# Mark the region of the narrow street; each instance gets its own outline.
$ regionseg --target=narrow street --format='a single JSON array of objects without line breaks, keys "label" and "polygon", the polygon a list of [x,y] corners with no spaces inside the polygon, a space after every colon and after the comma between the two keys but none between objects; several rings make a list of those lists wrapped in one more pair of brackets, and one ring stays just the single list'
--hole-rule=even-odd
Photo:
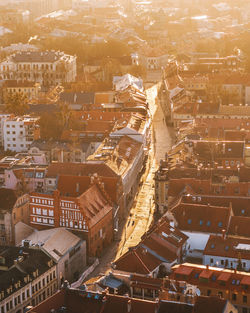
[{"label": "narrow street", "polygon": [[147,98],[152,118],[152,139],[147,167],[142,179],[143,183],[139,189],[127,219],[120,228],[122,229],[120,236],[120,240],[117,242],[113,242],[111,246],[109,246],[106,252],[100,260],[100,263],[88,278],[89,279],[98,275],[108,273],[111,267],[111,263],[121,256],[127,251],[129,247],[137,245],[140,241],[141,237],[149,228],[153,222],[154,210],[154,202],[153,198],[154,194],[154,172],[157,170],[160,160],[165,157],[165,153],[171,148],[171,138],[172,130],[167,127],[163,119],[162,109],[157,103],[157,91],[158,85],[154,85],[154,86],[146,90]]}]

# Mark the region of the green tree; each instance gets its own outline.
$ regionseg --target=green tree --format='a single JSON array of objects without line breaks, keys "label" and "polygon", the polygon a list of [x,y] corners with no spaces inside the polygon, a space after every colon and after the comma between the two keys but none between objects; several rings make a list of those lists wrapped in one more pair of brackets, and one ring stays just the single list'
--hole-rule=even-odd
[{"label": "green tree", "polygon": [[18,93],[9,93],[5,95],[4,99],[5,105],[5,109],[7,113],[12,113],[16,115],[22,115],[26,113],[29,108],[27,96],[20,92]]}]

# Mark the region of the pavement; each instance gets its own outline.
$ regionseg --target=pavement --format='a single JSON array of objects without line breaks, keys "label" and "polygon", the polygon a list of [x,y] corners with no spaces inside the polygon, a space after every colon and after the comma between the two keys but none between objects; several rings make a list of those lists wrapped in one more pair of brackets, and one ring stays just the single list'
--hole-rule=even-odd
[{"label": "pavement", "polygon": [[150,227],[154,221],[154,215],[155,207],[153,199],[154,193],[154,174],[158,167],[160,160],[164,158],[167,151],[171,148],[172,144],[173,129],[168,128],[163,118],[162,108],[157,104],[157,91],[159,87],[159,83],[146,90],[147,100],[149,104],[150,111],[152,118],[152,137],[148,160],[145,172],[141,179],[142,183],[135,198],[129,214],[120,227],[120,231],[118,235],[120,241],[113,242],[104,253],[100,260],[100,263],[87,279],[103,274],[107,274],[111,268],[111,263],[124,254],[129,248],[129,247],[137,245],[140,241],[142,236]]}]

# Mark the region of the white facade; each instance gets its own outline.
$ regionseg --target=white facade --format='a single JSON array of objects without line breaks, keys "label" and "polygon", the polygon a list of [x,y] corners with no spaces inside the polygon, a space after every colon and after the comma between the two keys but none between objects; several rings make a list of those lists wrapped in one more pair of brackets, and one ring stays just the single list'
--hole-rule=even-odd
[{"label": "white facade", "polygon": [[[238,258],[232,258],[220,256],[203,255],[203,264],[217,267],[222,268],[230,268],[237,269],[239,262]],[[241,259],[242,270],[249,271],[250,269],[250,260],[242,258]]]},{"label": "white facade", "polygon": [[38,127],[37,124],[38,118],[24,117],[17,117],[13,118],[9,118],[4,120],[3,127],[3,134],[4,150],[7,151],[7,150],[19,152],[29,151],[28,150],[31,144],[35,139],[35,128]]},{"label": "white facade", "polygon": [[209,239],[210,235],[209,233],[205,233],[186,231],[182,231],[187,237],[188,235],[187,246],[186,255],[192,257],[198,258],[202,258],[203,256],[203,252]]},{"label": "white facade", "polygon": [[28,81],[37,82],[43,85],[55,85],[67,82],[74,82],[76,79],[76,56],[67,55],[62,52],[50,51],[41,52],[33,51],[28,51],[14,54],[7,58],[7,59],[0,63],[0,80],[7,80]]},{"label": "white facade", "polygon": [[10,115],[8,114],[0,114],[0,146],[4,146],[4,138],[3,134],[4,122],[6,119],[10,117]]}]

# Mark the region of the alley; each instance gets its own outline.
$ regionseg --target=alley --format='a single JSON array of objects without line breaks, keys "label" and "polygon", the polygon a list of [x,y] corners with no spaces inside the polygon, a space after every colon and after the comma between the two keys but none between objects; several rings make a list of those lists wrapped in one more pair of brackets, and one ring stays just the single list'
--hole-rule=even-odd
[{"label": "alley", "polygon": [[163,116],[161,108],[157,103],[157,95],[158,85],[154,85],[154,86],[146,90],[147,98],[152,118],[152,138],[146,170],[142,178],[142,184],[138,191],[129,215],[121,227],[120,240],[112,243],[112,244],[100,260],[100,264],[90,276],[89,278],[101,274],[107,273],[111,267],[111,262],[113,262],[127,251],[129,247],[134,246],[138,244],[142,236],[149,228],[153,222],[154,210],[154,173],[159,165],[160,159],[164,158],[165,154],[171,147],[171,136],[173,131],[166,126]]}]

